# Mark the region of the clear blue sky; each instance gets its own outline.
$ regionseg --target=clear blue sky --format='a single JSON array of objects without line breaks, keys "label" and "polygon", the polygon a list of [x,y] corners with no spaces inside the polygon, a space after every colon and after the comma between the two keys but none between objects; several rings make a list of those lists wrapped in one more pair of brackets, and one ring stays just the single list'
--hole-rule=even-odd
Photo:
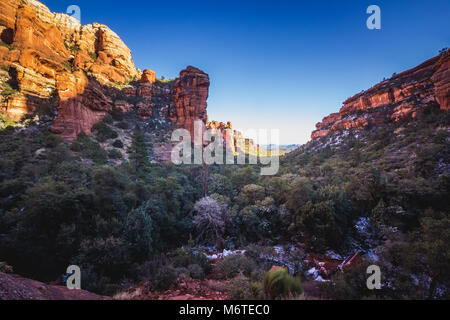
[{"label": "clear blue sky", "polygon": [[[77,4],[81,7],[83,24],[95,22],[106,24],[120,36],[132,51],[135,64],[140,69],[154,69],[159,77],[173,78],[188,65],[193,65],[209,73],[212,81],[208,108],[211,120],[232,121],[236,129],[277,128],[281,130],[281,143],[305,143],[317,122],[330,113],[338,111],[345,99],[379,82],[383,78],[410,68],[436,55],[441,48],[450,46],[450,0],[440,0],[327,1],[201,0],[141,1],[43,0],[52,11],[65,12],[68,5]],[[366,9],[372,3],[381,7],[382,30],[371,30],[366,29]]]}]

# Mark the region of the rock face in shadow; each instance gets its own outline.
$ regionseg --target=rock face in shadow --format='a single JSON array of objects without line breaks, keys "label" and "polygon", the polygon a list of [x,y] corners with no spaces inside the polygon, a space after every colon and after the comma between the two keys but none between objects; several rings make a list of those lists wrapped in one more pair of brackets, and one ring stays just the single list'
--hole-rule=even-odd
[{"label": "rock face in shadow", "polygon": [[412,69],[406,71],[380,83],[368,90],[354,96],[345,101],[339,113],[332,114],[316,125],[317,130],[312,133],[312,140],[340,130],[361,129],[371,125],[377,125],[386,121],[398,121],[407,117],[415,117],[418,110],[432,103],[439,103],[441,110],[450,110],[450,54],[448,51],[431,59]]},{"label": "rock face in shadow", "polygon": [[135,68],[130,51],[117,34],[104,25],[96,23],[84,26],[77,20],[65,14],[53,13],[38,0],[5,0],[0,3],[0,92],[8,92],[0,98],[0,111],[18,121],[26,115],[39,111],[39,104],[36,99],[52,99],[53,106],[57,111],[52,130],[67,140],[73,140],[81,131],[90,135],[92,126],[99,121],[116,106],[125,112],[134,111],[143,118],[159,118],[163,120],[171,120],[174,128],[185,128],[192,133],[194,121],[199,120],[206,122],[206,111],[209,86],[209,76],[197,68],[189,67],[182,71],[179,79],[158,83],[155,72],[149,69],[142,71]]},{"label": "rock face in shadow", "polygon": [[112,110],[113,104],[112,100],[106,95],[102,87],[97,81],[88,79],[83,71],[77,71],[72,74],[64,74],[57,77],[57,85],[60,101],[58,115],[54,122],[52,129],[53,133],[61,135],[66,140],[73,140],[78,134],[82,132],[90,135],[92,126],[102,120],[106,113]]}]

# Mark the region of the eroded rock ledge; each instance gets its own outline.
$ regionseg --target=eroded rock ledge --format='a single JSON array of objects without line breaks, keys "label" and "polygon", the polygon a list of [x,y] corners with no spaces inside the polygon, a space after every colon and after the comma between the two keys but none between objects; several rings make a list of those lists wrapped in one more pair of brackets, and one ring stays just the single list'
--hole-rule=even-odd
[{"label": "eroded rock ledge", "polygon": [[415,117],[418,110],[430,104],[439,103],[441,110],[450,110],[450,54],[448,51],[431,59],[412,69],[406,71],[380,83],[368,90],[354,96],[345,101],[339,113],[330,114],[315,126],[317,130],[312,133],[312,140],[340,130],[361,129],[371,125],[377,125],[387,121],[398,121],[407,117]]}]

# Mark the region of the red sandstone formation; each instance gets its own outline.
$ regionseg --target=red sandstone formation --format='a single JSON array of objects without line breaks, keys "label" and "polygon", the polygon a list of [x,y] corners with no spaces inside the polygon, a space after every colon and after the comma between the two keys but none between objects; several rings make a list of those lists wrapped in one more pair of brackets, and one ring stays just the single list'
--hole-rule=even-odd
[{"label": "red sandstone formation", "polygon": [[106,113],[112,109],[113,103],[104,93],[100,84],[94,81],[89,81],[83,71],[77,71],[72,74],[65,74],[58,77],[57,84],[60,100],[58,115],[51,130],[55,133],[60,135],[66,140],[73,140],[79,133],[83,132],[87,134],[91,134],[91,129],[93,125],[102,120]]},{"label": "red sandstone formation", "polygon": [[202,71],[189,65],[185,70],[181,71],[180,76],[176,81],[174,87],[174,101],[175,107],[170,109],[169,117],[172,122],[174,128],[186,128],[194,137],[194,123],[199,120],[206,124],[207,116],[207,101],[209,93],[210,80],[208,75]]},{"label": "red sandstone formation", "polygon": [[152,70],[147,69],[145,70],[144,70],[140,81],[142,84],[147,83],[151,83],[151,84],[155,83],[156,79],[156,73]]},{"label": "red sandstone formation", "polygon": [[414,116],[418,110],[431,103],[439,103],[441,110],[450,110],[450,55],[448,51],[431,59],[414,68],[397,75],[388,80],[382,82],[370,89],[354,96],[345,101],[340,113],[336,113],[324,118],[322,122],[316,125],[317,130],[312,133],[312,140],[340,130],[361,129],[371,125],[377,125],[386,121],[398,121],[406,117]]},{"label": "red sandstone formation", "polygon": [[[3,0],[0,4],[0,38],[5,45],[0,46],[0,90],[4,90],[5,83],[14,83],[18,93],[0,99],[0,111],[7,114],[17,121],[27,114],[32,113],[39,104],[34,102],[34,98],[49,99],[56,94],[59,98],[58,112],[52,130],[67,140],[73,140],[80,132],[91,133],[91,127],[115,106],[125,112],[135,110],[137,114],[144,118],[155,116],[155,109],[159,112],[156,116],[172,120],[174,128],[185,128],[192,132],[195,120],[206,122],[206,111],[209,86],[209,78],[207,74],[193,67],[189,67],[181,72],[179,79],[173,84],[157,85],[155,72],[148,69],[141,72],[136,69],[129,49],[116,34],[107,27],[98,23],[83,26],[75,19],[65,14],[52,13],[45,5],[35,0]],[[139,98],[132,104],[127,101],[111,101],[112,97],[128,82],[128,86],[123,91],[125,96]]]},{"label": "red sandstone formation", "polygon": [[435,85],[435,94],[437,102],[438,102],[443,110],[450,110],[450,55],[448,51],[447,54],[442,55],[439,62],[440,67],[435,73],[432,78]]}]

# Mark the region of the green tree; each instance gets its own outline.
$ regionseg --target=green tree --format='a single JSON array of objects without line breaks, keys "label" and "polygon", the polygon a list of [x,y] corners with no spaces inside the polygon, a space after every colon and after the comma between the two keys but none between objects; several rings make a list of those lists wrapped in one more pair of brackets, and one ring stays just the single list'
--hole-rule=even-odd
[{"label": "green tree", "polygon": [[145,139],[145,135],[138,126],[136,128],[132,136],[132,143],[128,150],[130,162],[134,168],[135,172],[139,175],[146,171],[149,165],[149,158],[148,147],[147,143]]},{"label": "green tree", "polygon": [[152,250],[152,234],[153,228],[152,221],[151,217],[147,213],[146,205],[133,210],[126,216],[123,237],[130,249],[132,257],[136,260],[143,260],[149,255]]}]

